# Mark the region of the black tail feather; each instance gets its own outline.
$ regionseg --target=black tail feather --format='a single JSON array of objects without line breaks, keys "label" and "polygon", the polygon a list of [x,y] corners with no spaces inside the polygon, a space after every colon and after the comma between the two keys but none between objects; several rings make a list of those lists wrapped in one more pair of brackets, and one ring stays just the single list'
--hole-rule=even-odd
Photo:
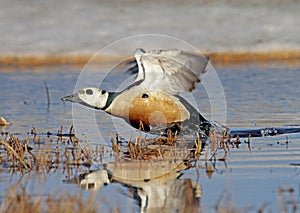
[{"label": "black tail feather", "polygon": [[230,129],[230,130],[229,134],[233,137],[238,137],[236,136],[243,137],[248,137],[249,135],[252,137],[257,137],[272,136],[285,134],[298,133],[300,132],[300,127],[294,127],[292,128],[264,128],[246,129]]}]

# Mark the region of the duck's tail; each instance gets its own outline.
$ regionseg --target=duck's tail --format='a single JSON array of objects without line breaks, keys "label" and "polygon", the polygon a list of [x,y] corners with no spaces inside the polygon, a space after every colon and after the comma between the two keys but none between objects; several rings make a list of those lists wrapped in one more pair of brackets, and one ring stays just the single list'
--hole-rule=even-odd
[{"label": "duck's tail", "polygon": [[200,127],[208,137],[211,132],[216,132],[219,136],[229,136],[232,138],[240,137],[240,138],[257,137],[274,136],[279,135],[296,133],[300,133],[300,126],[285,127],[277,128],[273,127],[269,128],[268,127],[262,128],[229,128],[217,122],[211,121],[205,123],[210,127],[208,128]]},{"label": "duck's tail", "polygon": [[228,134],[235,138],[236,137],[256,137],[273,136],[285,134],[298,133],[300,132],[300,127],[293,127],[277,128],[273,127],[271,128],[252,128],[254,129],[248,128],[233,128],[228,131]]}]

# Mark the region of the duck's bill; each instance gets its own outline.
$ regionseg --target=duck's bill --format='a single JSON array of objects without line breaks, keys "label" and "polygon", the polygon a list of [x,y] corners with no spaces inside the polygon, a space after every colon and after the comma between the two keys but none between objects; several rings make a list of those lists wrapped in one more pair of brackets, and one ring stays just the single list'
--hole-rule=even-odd
[{"label": "duck's bill", "polygon": [[81,101],[78,95],[78,93],[75,93],[75,94],[67,96],[61,98],[62,101],[67,101],[80,103]]}]

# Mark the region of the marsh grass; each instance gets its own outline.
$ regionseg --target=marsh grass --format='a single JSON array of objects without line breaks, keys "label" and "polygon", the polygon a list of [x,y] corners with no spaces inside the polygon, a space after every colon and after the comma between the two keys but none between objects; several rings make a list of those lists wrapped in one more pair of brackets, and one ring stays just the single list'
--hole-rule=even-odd
[{"label": "marsh grass", "polygon": [[[111,146],[110,150],[105,150],[103,145],[98,145],[92,149],[90,146],[84,146],[85,142],[80,141],[76,136],[72,125],[65,134],[62,125],[55,133],[48,132],[45,134],[40,134],[35,127],[32,127],[30,134],[25,140],[19,140],[16,136],[9,134],[2,134],[3,138],[0,140],[0,144],[3,148],[4,152],[2,153],[0,158],[2,167],[13,169],[14,172],[28,172],[32,171],[49,173],[52,170],[57,170],[60,166],[64,171],[70,169],[75,166],[83,166],[88,168],[94,163],[101,163],[106,153],[110,153],[111,157],[116,157],[125,160],[177,160],[184,161],[186,165],[192,162],[198,162],[198,167],[205,168],[207,174],[210,178],[216,169],[216,161],[222,161],[226,164],[226,157],[231,148],[239,148],[240,143],[239,138],[234,139],[227,135],[225,130],[221,136],[215,132],[211,132],[209,136],[209,143],[202,141],[200,135],[196,133],[194,141],[187,141],[168,130],[166,137],[151,138],[145,138],[144,134],[139,134],[135,137],[131,137],[128,141],[120,140],[118,134],[111,135]],[[221,150],[224,154],[223,158],[219,156]],[[248,147],[250,147],[250,135],[248,141]]]},{"label": "marsh grass", "polygon": [[[210,179],[216,170],[216,161],[222,161],[226,163],[227,154],[231,149],[238,148],[241,144],[239,139],[234,139],[224,133],[220,136],[213,132],[209,136],[209,144],[202,141],[199,135],[196,135],[196,140],[187,142],[175,134],[168,133],[166,137],[146,139],[141,133],[125,142],[120,140],[118,134],[113,135],[111,138],[112,147],[108,150],[102,145],[98,145],[92,148],[89,146],[84,146],[85,142],[80,140],[75,136],[72,125],[66,134],[61,126],[55,134],[49,132],[45,135],[39,133],[34,126],[30,132],[30,135],[25,140],[21,140],[15,136],[8,133],[3,133],[0,139],[1,158],[0,159],[1,167],[9,169],[13,173],[36,172],[39,179],[42,175],[45,179],[51,171],[55,172],[59,169],[66,174],[66,178],[71,177],[73,168],[88,168],[94,163],[101,163],[107,153],[120,159],[138,161],[179,159],[191,165],[191,162],[200,162],[200,168],[204,170]],[[21,184],[8,187],[6,194],[0,202],[0,212],[18,212],[22,213],[37,212],[48,212],[52,213],[63,212],[69,213],[70,212],[101,212],[102,207],[107,204],[103,201],[95,201],[95,194],[90,194],[89,198],[85,198],[80,194],[71,194],[64,192],[56,192],[48,194],[42,193],[38,194],[34,194]],[[278,193],[279,209],[297,212],[298,206],[292,189],[279,188]],[[236,212],[246,212],[237,208],[229,192],[222,192],[220,196],[216,199],[215,212],[219,213]],[[115,206],[110,212],[125,212],[127,211]],[[263,204],[257,212],[263,212],[267,209],[267,205]],[[251,150],[250,139],[250,134],[247,143],[249,150]],[[224,157],[219,156],[223,151]]]},{"label": "marsh grass", "polygon": [[[223,162],[227,169],[227,164],[226,162],[228,153],[231,148],[239,148],[238,144],[240,144],[239,138],[232,138],[231,135],[226,135],[226,128],[221,136],[215,132],[211,132],[207,141],[203,142],[199,134],[195,134],[195,141],[176,136],[178,135],[168,131],[166,136],[155,138],[156,139],[150,138],[146,139],[144,135],[138,134],[134,139],[130,138],[125,144],[119,140],[118,134],[114,135],[111,135],[112,150],[117,157],[124,160],[161,161],[165,161],[169,160],[174,161],[183,161],[187,168],[196,167],[199,169],[204,169],[208,177],[211,178],[214,172],[218,171],[217,166],[217,162]],[[225,153],[221,157],[220,153]]]},{"label": "marsh grass", "polygon": [[95,203],[95,194],[91,193],[87,200],[83,199],[80,194],[70,194],[66,192],[60,193],[52,193],[48,196],[46,196],[42,193],[34,195],[25,188],[27,187],[14,186],[9,188],[5,196],[4,200],[1,204],[0,209],[1,212],[12,213],[18,212],[21,213],[42,213],[46,212],[51,213],[56,213],[60,212],[69,213],[74,213],[78,212],[83,213],[92,213],[99,212],[99,207]]},{"label": "marsh grass", "polygon": [[62,134],[62,126],[57,132],[57,134],[47,133],[47,135],[38,134],[36,129],[34,126],[30,132],[31,136],[29,136],[24,141],[11,134],[5,134],[5,138],[0,138],[0,146],[2,146],[3,151],[1,154],[1,166],[5,168],[10,168],[20,172],[29,172],[33,170],[38,171],[46,169],[48,171],[61,165],[62,167],[79,166],[81,165],[89,167],[92,163],[94,154],[103,154],[98,152],[95,152],[88,147],[83,147],[79,145],[79,141],[73,132],[73,127],[71,127],[69,133]]},{"label": "marsh grass", "polygon": [[[67,192],[61,192],[57,191],[49,194],[44,192],[37,194],[33,194],[33,192],[23,185],[21,180],[25,173],[34,173],[39,183],[42,184],[49,174],[59,171],[65,174],[65,178],[69,178],[80,171],[88,171],[93,162],[101,162],[104,156],[105,151],[103,146],[97,146],[93,148],[80,141],[73,132],[72,125],[68,133],[63,133],[63,129],[61,126],[56,133],[52,133],[48,132],[44,134],[39,133],[35,127],[32,127],[28,137],[23,141],[14,135],[9,133],[5,133],[1,134],[0,143],[1,156],[0,161],[0,166],[3,171],[10,172],[12,176],[17,175],[21,179],[14,185],[8,186],[5,194],[0,201],[0,212],[4,212],[13,213],[17,212],[24,213],[35,212],[33,213],[46,212],[52,213],[63,212],[69,213],[74,212],[100,212],[101,206],[107,205],[103,202],[95,201],[95,194],[91,194],[86,200],[81,194],[70,194]],[[111,209],[111,212],[120,212],[118,207]]]},{"label": "marsh grass", "polygon": [[[85,200],[81,194],[70,194],[66,192],[54,192],[49,195],[46,195],[42,193],[34,194],[27,189],[26,186],[22,186],[18,184],[9,188],[0,204],[0,212],[13,213],[17,212],[20,213],[45,213],[43,212],[52,213],[56,213],[60,212],[69,213],[91,213],[102,212],[102,207],[107,205],[105,200],[96,200],[96,193],[91,193]],[[298,205],[295,196],[295,189],[290,187],[286,188],[280,187],[278,189],[278,203],[280,212],[289,212],[296,213],[298,210]],[[219,213],[234,213],[249,212],[250,210],[237,208],[235,202],[232,198],[231,193],[225,190],[216,198],[216,202],[214,208],[214,212]],[[259,213],[268,212],[268,205],[263,203],[257,211]],[[117,206],[109,210],[113,213],[126,212],[128,211]],[[204,212],[200,209],[195,210],[195,212]]]},{"label": "marsh grass", "polygon": [[[36,128],[32,127],[30,134],[24,141],[11,134],[2,134],[6,137],[0,139],[0,144],[4,150],[1,156],[1,163],[5,167],[13,168],[21,172],[35,170],[57,168],[60,164],[64,167],[84,165],[90,167],[94,161],[101,162],[105,155],[104,146],[99,145],[95,148],[85,147],[81,145],[86,143],[79,140],[75,134],[72,125],[67,133],[63,133],[63,127],[60,127],[56,133],[47,132],[46,134],[39,134]],[[221,139],[214,131],[209,135],[209,146],[204,145],[207,144],[201,140],[199,134],[195,136],[196,140],[192,141],[187,141],[183,138],[179,138],[176,133],[174,134],[169,130],[166,136],[162,137],[146,139],[142,134],[138,134],[135,138],[131,138],[125,142],[120,140],[118,134],[111,135],[111,150],[109,151],[120,158],[135,160],[162,160],[173,155],[174,158],[180,158],[186,160],[195,159],[207,161],[215,161],[219,148],[228,152],[230,146],[239,148],[233,145],[238,142],[232,142],[230,137],[225,137],[226,131]],[[223,157],[222,161],[227,160]]]},{"label": "marsh grass", "polygon": [[[185,139],[177,137],[177,133],[173,134],[170,130],[165,137],[151,138],[146,139],[142,134],[137,135],[134,139],[130,138],[125,146],[119,146],[118,152],[113,149],[119,157],[129,160],[156,160],[154,161],[161,160],[161,161],[168,160],[176,160],[187,161],[192,158],[198,154],[202,151],[202,141],[198,138],[200,140],[190,141],[186,141]],[[115,142],[112,146],[114,147]]]},{"label": "marsh grass", "polygon": [[[211,132],[207,141],[203,141],[198,133],[195,134],[195,141],[177,136],[177,131],[175,134],[170,131],[167,132],[166,136],[159,137],[154,139],[150,138],[146,139],[144,135],[138,134],[135,138],[131,138],[125,143],[119,140],[118,134],[111,135],[112,150],[117,157],[126,160],[164,160],[169,159],[182,160],[189,164],[192,161],[197,162],[203,165],[201,167],[205,168],[208,176],[211,177],[216,168],[216,161],[222,161],[226,164],[227,155],[231,148],[239,148],[240,140],[239,142],[239,137],[233,139],[230,134],[228,136],[225,128],[223,133],[221,136],[215,132]],[[218,153],[225,153],[221,158]],[[250,135],[248,141],[248,146],[250,146]]]}]

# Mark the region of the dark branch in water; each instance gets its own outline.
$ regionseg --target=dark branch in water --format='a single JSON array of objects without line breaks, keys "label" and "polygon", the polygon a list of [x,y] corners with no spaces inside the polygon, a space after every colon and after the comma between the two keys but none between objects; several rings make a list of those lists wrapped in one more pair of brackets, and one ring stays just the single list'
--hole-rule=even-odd
[{"label": "dark branch in water", "polygon": [[46,92],[47,97],[48,109],[50,106],[50,98],[49,91],[46,81],[44,81],[44,84]]}]

